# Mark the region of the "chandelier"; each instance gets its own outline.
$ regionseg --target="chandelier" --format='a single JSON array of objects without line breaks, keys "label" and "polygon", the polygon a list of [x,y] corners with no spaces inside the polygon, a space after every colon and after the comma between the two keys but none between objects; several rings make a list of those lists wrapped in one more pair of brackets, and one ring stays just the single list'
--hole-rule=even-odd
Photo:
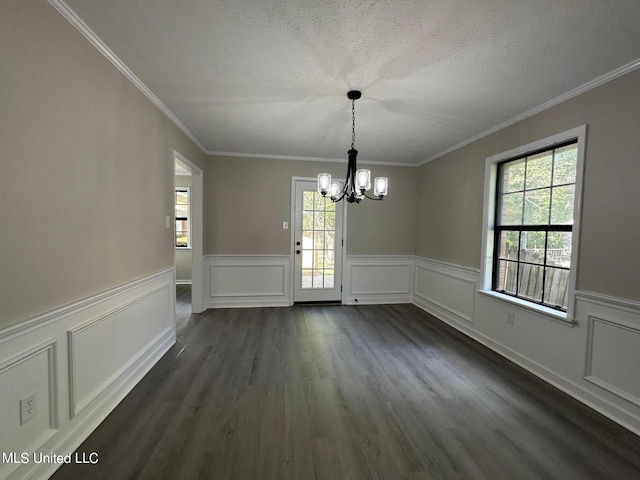
[{"label": "chandelier", "polygon": [[388,182],[388,178],[384,177],[378,177],[374,179],[374,185],[373,196],[369,196],[367,192],[371,187],[371,172],[367,169],[357,169],[356,161],[358,152],[355,148],[355,100],[361,98],[361,92],[356,90],[347,92],[347,97],[352,101],[352,135],[351,148],[348,152],[348,163],[345,184],[336,181],[332,182],[330,173],[322,173],[318,175],[317,186],[318,192],[325,198],[328,193],[332,202],[338,202],[344,199],[349,203],[360,203],[363,198],[367,198],[373,200],[382,200],[387,194]]}]

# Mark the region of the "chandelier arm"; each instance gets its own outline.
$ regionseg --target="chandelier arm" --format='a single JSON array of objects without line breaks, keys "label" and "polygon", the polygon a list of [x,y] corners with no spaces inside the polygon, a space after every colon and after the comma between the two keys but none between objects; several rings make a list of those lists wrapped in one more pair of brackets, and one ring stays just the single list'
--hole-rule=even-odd
[{"label": "chandelier arm", "polygon": [[373,196],[373,197],[369,195],[365,192],[362,194],[367,198],[371,200],[380,201],[384,200],[383,199],[383,197],[377,197]]}]

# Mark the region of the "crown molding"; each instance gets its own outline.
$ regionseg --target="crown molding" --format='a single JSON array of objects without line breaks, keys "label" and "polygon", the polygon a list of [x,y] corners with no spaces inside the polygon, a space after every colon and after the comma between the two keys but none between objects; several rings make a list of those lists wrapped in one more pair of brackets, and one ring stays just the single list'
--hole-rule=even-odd
[{"label": "crown molding", "polygon": [[[340,163],[348,163],[346,159],[318,157],[299,156],[279,155],[248,153],[226,152],[216,151],[205,151],[206,155],[217,156],[270,159],[276,160],[297,161],[319,162]],[[363,159],[358,159],[358,163],[362,164],[388,166],[411,167],[416,167],[419,165],[412,163],[388,162],[370,161]]]},{"label": "crown molding", "polygon": [[595,88],[600,86],[635,70],[640,68],[640,58],[631,62],[586,83],[546,102],[504,122],[467,139],[423,160],[418,166],[421,166],[429,162],[461,148],[530,117]]},{"label": "crown molding", "polygon": [[195,136],[169,109],[122,61],[87,25],[63,0],[48,0],[49,4],[51,5],[72,25],[101,53],[135,86],[157,107],[190,139],[205,153],[205,148]]}]

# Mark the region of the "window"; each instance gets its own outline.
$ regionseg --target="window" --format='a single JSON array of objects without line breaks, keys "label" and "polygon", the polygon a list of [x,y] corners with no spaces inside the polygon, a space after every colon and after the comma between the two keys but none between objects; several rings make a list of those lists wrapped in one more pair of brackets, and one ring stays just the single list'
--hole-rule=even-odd
[{"label": "window", "polygon": [[190,201],[189,188],[185,187],[175,188],[175,244],[176,248],[191,248],[190,223]]},{"label": "window", "polygon": [[484,266],[485,291],[495,292],[503,298],[513,298],[518,303],[565,315],[570,310],[575,284],[575,270],[582,164],[582,155],[585,127],[581,128],[487,159],[487,176],[485,213],[487,221],[486,233],[487,259]]}]

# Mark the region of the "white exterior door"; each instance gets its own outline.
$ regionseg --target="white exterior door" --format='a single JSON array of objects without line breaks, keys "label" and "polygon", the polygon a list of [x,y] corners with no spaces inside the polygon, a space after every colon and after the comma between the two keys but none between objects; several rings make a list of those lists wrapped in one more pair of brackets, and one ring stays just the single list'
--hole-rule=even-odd
[{"label": "white exterior door", "polygon": [[295,180],[294,210],[294,302],[341,301],[343,230],[343,201],[335,204],[328,198],[323,198],[317,191],[316,181]]}]

